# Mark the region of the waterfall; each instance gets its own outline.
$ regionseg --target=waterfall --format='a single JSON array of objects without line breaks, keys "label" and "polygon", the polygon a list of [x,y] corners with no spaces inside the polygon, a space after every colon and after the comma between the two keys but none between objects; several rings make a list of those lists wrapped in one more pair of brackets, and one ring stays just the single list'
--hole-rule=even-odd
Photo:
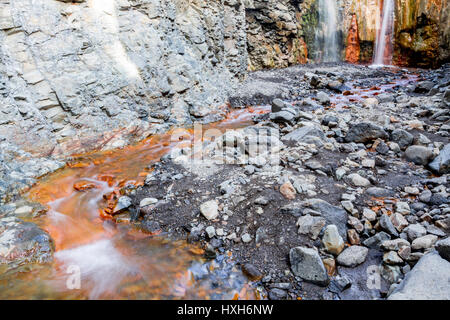
[{"label": "waterfall", "polygon": [[320,52],[317,57],[319,61],[324,62],[335,62],[340,60],[339,54],[337,32],[337,17],[338,13],[336,4],[336,0],[318,0],[318,8],[319,18],[318,27],[315,35],[316,43]]},{"label": "waterfall", "polygon": [[392,38],[394,30],[394,0],[383,0],[383,8],[381,20],[381,29],[379,30],[375,44],[375,49],[374,53],[375,55],[373,61],[374,65],[390,65],[392,62]]}]

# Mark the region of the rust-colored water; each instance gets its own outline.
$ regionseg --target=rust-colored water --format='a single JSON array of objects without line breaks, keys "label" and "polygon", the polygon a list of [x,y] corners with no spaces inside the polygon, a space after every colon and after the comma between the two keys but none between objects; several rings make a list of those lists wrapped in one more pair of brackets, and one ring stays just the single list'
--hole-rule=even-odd
[{"label": "rust-colored water", "polygon": [[[172,299],[180,298],[203,299],[218,297],[227,299],[236,298],[257,298],[238,270],[228,269],[234,280],[226,282],[223,288],[215,288],[210,282],[195,280],[196,275],[192,268],[193,264],[203,263],[201,259],[202,250],[182,242],[175,243],[167,241],[162,237],[144,233],[128,224],[116,224],[109,208],[117,197],[121,188],[128,184],[139,185],[143,183],[147,172],[146,168],[172,149],[193,138],[193,129],[174,129],[164,134],[155,135],[136,145],[117,150],[80,155],[63,169],[45,178],[30,190],[27,196],[32,200],[48,206],[49,210],[45,216],[39,219],[38,224],[49,233],[55,242],[55,263],[51,266],[34,268],[23,273],[16,273],[13,277],[3,276],[0,280],[0,298],[29,299]],[[268,107],[257,107],[230,111],[224,120],[204,127],[222,130],[247,126],[253,123],[253,115],[268,112]],[[79,271],[81,281],[79,289],[75,277]],[[213,262],[207,267],[212,270],[218,267]]]},{"label": "rust-colored water", "polygon": [[350,90],[343,93],[331,96],[331,107],[338,109],[344,109],[348,107],[350,103],[357,102],[361,102],[366,99],[371,97],[375,97],[380,94],[393,90],[398,86],[405,86],[409,84],[418,80],[418,76],[414,74],[405,74],[407,75],[394,79],[391,83],[382,84],[368,88],[356,86],[351,82],[347,84]]}]

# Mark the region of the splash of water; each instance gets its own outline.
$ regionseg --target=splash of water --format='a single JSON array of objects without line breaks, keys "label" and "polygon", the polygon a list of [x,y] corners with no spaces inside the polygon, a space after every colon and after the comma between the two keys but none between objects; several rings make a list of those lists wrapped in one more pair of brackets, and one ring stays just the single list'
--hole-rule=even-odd
[{"label": "splash of water", "polygon": [[374,58],[373,64],[376,66],[391,65],[392,61],[392,37],[394,30],[394,0],[383,0],[383,7],[381,27],[378,33],[375,45]]},{"label": "splash of water", "polygon": [[318,0],[319,24],[315,35],[316,43],[320,51],[321,51],[318,58],[321,62],[336,62],[340,60],[339,53],[338,45],[337,28],[337,21],[338,13],[336,4],[335,0]]}]

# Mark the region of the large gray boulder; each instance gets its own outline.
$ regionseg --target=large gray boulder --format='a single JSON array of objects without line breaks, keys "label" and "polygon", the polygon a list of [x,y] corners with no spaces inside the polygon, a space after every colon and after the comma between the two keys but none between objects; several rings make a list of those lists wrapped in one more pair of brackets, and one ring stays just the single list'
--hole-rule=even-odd
[{"label": "large gray boulder", "polygon": [[298,276],[307,281],[321,285],[327,285],[329,281],[329,278],[325,267],[317,251],[311,248],[301,247],[296,247],[291,249],[289,254],[291,267],[292,271],[294,275]]},{"label": "large gray boulder", "polygon": [[432,150],[426,147],[417,145],[413,145],[413,146],[408,147],[405,152],[405,156],[407,160],[412,162],[418,165],[426,165],[431,161],[433,157],[433,153]]},{"label": "large gray boulder", "polygon": [[444,260],[435,250],[423,256],[410,272],[406,276],[400,284],[390,295],[387,299],[394,300],[450,300],[450,262]]},{"label": "large gray boulder", "polygon": [[366,143],[375,140],[379,138],[385,140],[389,137],[386,131],[381,127],[372,123],[368,122],[362,122],[354,125],[350,128],[345,138],[346,142]]},{"label": "large gray boulder", "polygon": [[397,143],[400,147],[400,148],[404,149],[412,144],[414,139],[414,136],[408,132],[402,129],[397,129],[392,132],[391,136],[391,140]]},{"label": "large gray boulder", "polygon": [[448,144],[444,146],[444,147],[440,152],[438,156],[430,163],[429,162],[429,167],[435,172],[439,174],[443,174],[448,173],[450,172],[450,144]]}]

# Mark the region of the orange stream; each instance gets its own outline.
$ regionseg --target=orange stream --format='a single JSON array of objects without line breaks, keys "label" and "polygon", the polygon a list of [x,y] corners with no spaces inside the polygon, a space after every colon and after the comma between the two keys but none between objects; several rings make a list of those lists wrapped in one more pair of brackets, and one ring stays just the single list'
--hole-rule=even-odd
[{"label": "orange stream", "polygon": [[[117,150],[92,153],[78,156],[76,161],[70,162],[65,168],[46,177],[30,190],[27,196],[31,200],[49,206],[49,212],[36,222],[49,233],[55,242],[55,262],[51,269],[42,269],[17,275],[15,288],[10,290],[1,289],[0,298],[27,298],[114,299],[209,298],[211,293],[207,288],[196,285],[188,269],[192,261],[201,259],[202,250],[182,242],[174,243],[138,230],[127,224],[116,224],[114,218],[103,211],[110,203],[103,198],[117,198],[120,189],[127,184],[142,185],[148,172],[146,168],[172,149],[193,139],[193,129],[173,129],[164,134],[154,135],[136,145]],[[253,124],[252,116],[270,111],[267,107],[232,110],[223,121],[204,126],[205,130],[211,128],[222,130],[243,127]],[[81,289],[66,288],[71,265],[79,269],[81,276]],[[245,284],[224,297],[255,298],[255,293]],[[180,131],[185,139],[179,139]],[[0,289],[5,284],[0,280]]]}]

